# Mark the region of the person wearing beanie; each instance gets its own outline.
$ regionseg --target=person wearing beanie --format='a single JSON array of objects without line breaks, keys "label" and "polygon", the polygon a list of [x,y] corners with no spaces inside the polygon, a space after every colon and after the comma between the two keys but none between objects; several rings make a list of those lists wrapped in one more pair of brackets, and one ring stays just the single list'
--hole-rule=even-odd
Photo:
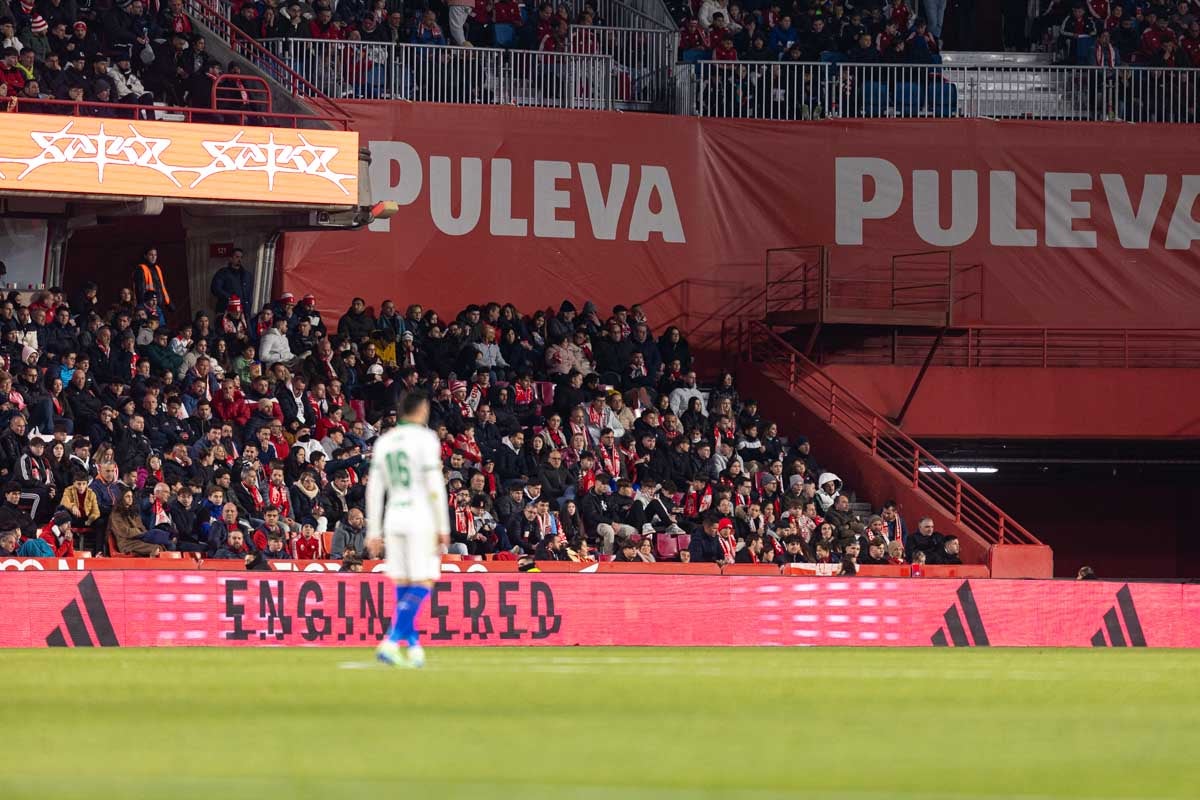
[{"label": "person wearing beanie", "polygon": [[71,558],[75,557],[74,540],[70,513],[64,510],[60,510],[55,513],[50,521],[39,530],[39,537],[50,546],[54,553],[54,557],[63,558]]},{"label": "person wearing beanie", "polygon": [[232,294],[227,304],[225,313],[219,317],[220,332],[230,340],[231,345],[235,342],[249,342],[248,327],[247,321],[242,309],[242,301],[240,297]]},{"label": "person wearing beanie", "polygon": [[116,102],[146,106],[153,105],[154,97],[152,93],[146,91],[141,81],[134,72],[132,66],[132,48],[127,45],[117,46],[114,63],[109,69],[107,74],[113,85],[112,95]]},{"label": "person wearing beanie", "polygon": [[86,58],[90,59],[97,55],[100,49],[100,43],[96,33],[92,31],[87,23],[81,20],[75,22],[71,29],[71,42],[73,53],[81,54]]},{"label": "person wearing beanie", "polygon": [[33,54],[37,61],[43,61],[50,52],[50,44],[48,36],[49,26],[46,20],[39,14],[35,13],[31,19],[28,31],[27,50]]},{"label": "person wearing beanie", "polygon": [[561,304],[557,315],[548,321],[547,330],[551,339],[560,336],[570,338],[574,332],[574,322],[576,315],[576,307],[568,300],[564,300]]}]

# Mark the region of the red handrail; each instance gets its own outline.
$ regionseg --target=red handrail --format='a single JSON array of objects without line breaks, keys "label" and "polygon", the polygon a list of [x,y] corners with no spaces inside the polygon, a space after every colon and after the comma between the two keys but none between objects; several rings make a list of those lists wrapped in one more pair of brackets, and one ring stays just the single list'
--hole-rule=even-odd
[{"label": "red handrail", "polygon": [[282,85],[294,96],[303,99],[316,107],[333,122],[344,129],[349,129],[351,117],[335,100],[327,96],[295,71],[286,63],[245,33],[223,14],[212,0],[185,0],[189,15],[201,22],[226,41],[234,50]]},{"label": "red handrail", "polygon": [[762,322],[752,320],[739,332],[738,353],[748,361],[753,361],[786,386],[790,394],[826,420],[863,444],[873,455],[911,481],[913,488],[921,491],[945,509],[956,521],[972,530],[989,544],[1042,544],[1039,540],[972,486],[950,471],[942,462],[839,384]]},{"label": "red handrail", "polygon": [[[932,362],[934,366],[979,368],[1030,367],[1089,367],[1123,369],[1144,368],[1200,368],[1200,328],[1168,329],[1161,328],[1117,329],[1037,327],[987,325],[954,327],[946,332]],[[865,343],[853,351],[843,351],[822,356],[823,363],[918,365],[925,359],[936,334],[917,331],[898,331],[885,342]]]}]

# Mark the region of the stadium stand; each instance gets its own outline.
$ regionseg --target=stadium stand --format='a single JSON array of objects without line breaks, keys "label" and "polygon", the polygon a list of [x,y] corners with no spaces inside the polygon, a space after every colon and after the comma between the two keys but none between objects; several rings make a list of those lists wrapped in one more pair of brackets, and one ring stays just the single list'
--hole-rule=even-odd
[{"label": "stadium stand", "polygon": [[[1009,3],[1001,20],[1006,60],[972,60],[977,28],[967,6],[954,9],[952,27],[943,1],[858,6],[837,2],[742,4],[720,1],[627,4],[618,0],[553,3],[488,2],[402,5],[380,0],[244,3],[225,0],[174,0],[160,7],[133,0],[103,8],[97,4],[45,0],[40,4],[0,2],[1,109],[67,112],[42,100],[159,106],[158,118],[172,118],[166,108],[213,108],[220,76],[252,72],[310,100],[336,97],[668,111],[676,113],[782,119],[895,116],[965,116],[1194,121],[1197,115],[1197,83],[1180,70],[1200,62],[1200,23],[1188,1],[1172,5],[1052,2],[1035,14]],[[227,103],[244,111],[261,111],[261,97],[243,89]],[[129,113],[105,105],[76,108],[74,112],[109,117]],[[950,37],[958,50],[942,53]]]},{"label": "stadium stand", "polygon": [[893,502],[857,497],[801,435],[784,438],[774,423],[760,417],[755,400],[740,395],[730,373],[705,390],[698,386],[688,342],[674,326],[653,337],[652,324],[637,305],[603,313],[590,302],[523,314],[510,304],[470,304],[449,318],[415,304],[402,311],[386,299],[375,310],[359,297],[338,320],[323,320],[313,297],[284,294],[257,312],[243,306],[253,281],[238,252],[212,280],[214,311],[177,318],[152,247],[117,298],[100,298],[93,283],[68,301],[58,289],[11,295],[0,304],[1,357],[0,477],[5,481],[0,530],[19,530],[18,554],[153,556],[182,551],[229,559],[260,552],[268,558],[379,557],[364,543],[364,467],[373,439],[396,423],[396,400],[411,388],[431,394],[451,501],[452,555],[499,558],[531,553],[541,560],[666,560],[726,563],[906,563],[903,553],[921,551],[929,563],[959,564],[957,539],[937,533],[927,519],[906,526]]}]

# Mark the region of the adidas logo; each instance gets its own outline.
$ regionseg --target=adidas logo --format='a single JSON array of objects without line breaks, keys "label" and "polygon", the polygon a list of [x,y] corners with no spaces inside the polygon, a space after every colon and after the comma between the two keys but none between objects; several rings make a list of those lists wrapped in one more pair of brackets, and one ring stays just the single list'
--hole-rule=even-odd
[{"label": "adidas logo", "polygon": [[[93,636],[100,647],[115,647],[119,644],[106,609],[93,576],[89,573],[78,585],[80,598],[71,600],[62,612],[63,623],[46,637],[46,644],[51,647],[94,647]],[[83,609],[80,608],[79,599],[83,600]]]},{"label": "adidas logo", "polygon": [[1092,647],[1146,647],[1146,641],[1128,584],[1126,584],[1116,593],[1117,604],[1105,613],[1103,619],[1104,625],[1091,638]]},{"label": "adidas logo", "polygon": [[[943,617],[945,625],[937,630],[931,638],[931,643],[935,646],[947,647],[952,645],[956,647],[989,646],[989,640],[969,583],[964,581],[957,591],[958,602],[949,607]],[[964,617],[966,624],[965,630],[963,622]],[[969,629],[970,638],[966,635]]]}]

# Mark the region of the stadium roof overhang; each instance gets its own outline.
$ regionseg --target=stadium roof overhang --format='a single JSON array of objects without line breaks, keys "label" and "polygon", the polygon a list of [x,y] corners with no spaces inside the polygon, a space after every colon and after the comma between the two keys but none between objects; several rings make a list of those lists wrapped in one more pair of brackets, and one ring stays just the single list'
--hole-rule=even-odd
[{"label": "stadium roof overhang", "polygon": [[395,210],[371,200],[368,152],[360,148],[356,132],[68,117],[33,114],[11,115],[0,120],[0,216],[66,219],[75,228],[117,217],[156,216],[167,206],[186,207],[190,215],[219,217],[273,224],[279,230],[356,228]]}]

